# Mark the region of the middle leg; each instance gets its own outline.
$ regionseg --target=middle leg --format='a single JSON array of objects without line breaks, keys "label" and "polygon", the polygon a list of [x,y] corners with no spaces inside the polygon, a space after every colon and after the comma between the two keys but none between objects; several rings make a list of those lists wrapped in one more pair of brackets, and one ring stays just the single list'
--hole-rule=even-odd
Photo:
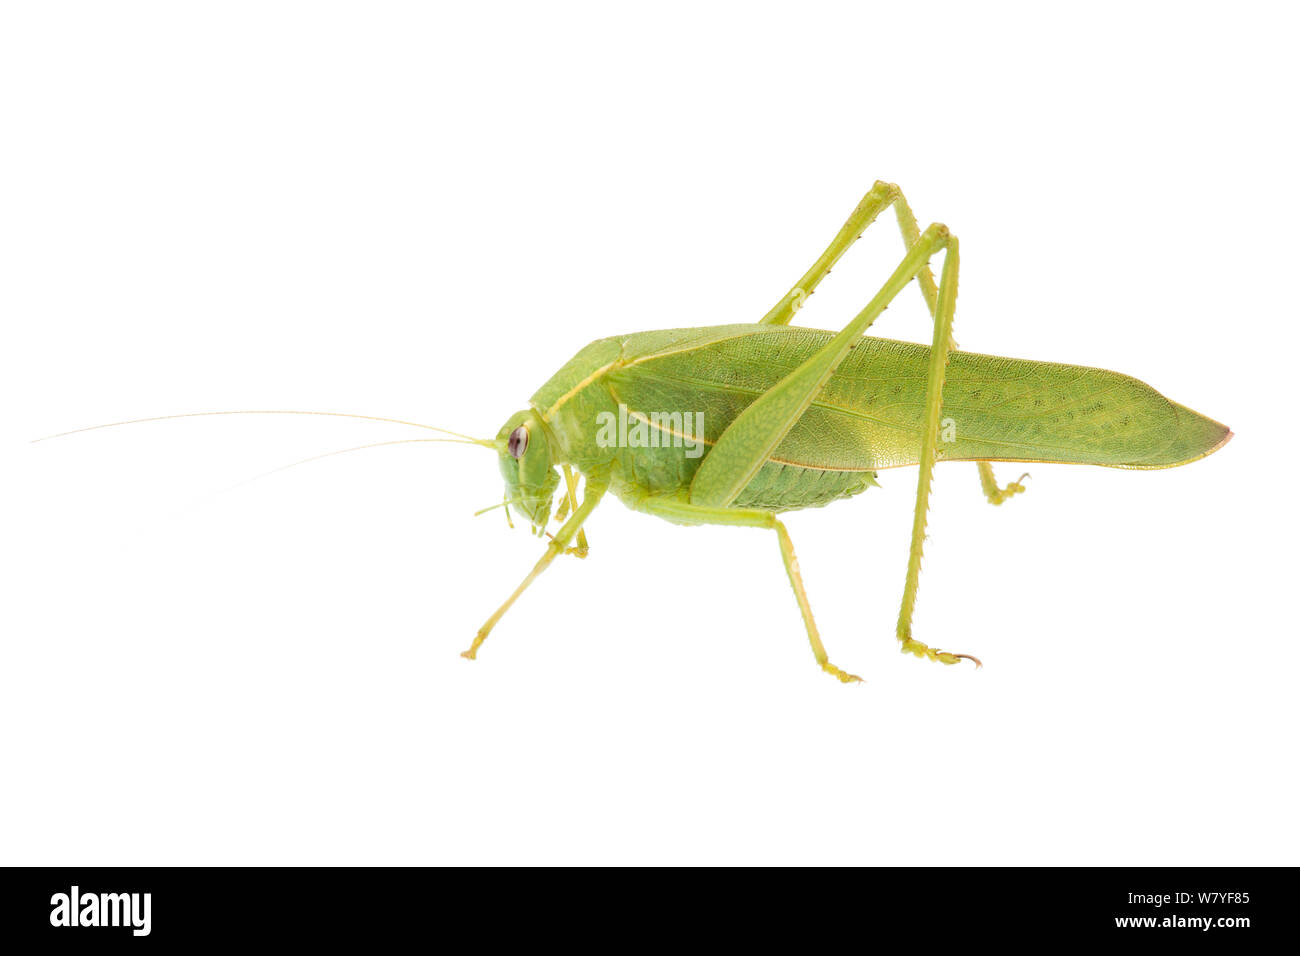
[{"label": "middle leg", "polygon": [[784,525],[773,512],[757,509],[703,507],[670,499],[649,497],[634,505],[635,510],[661,517],[678,524],[701,525],[705,524],[770,528],[776,532],[783,563],[797,602],[816,661],[822,670],[844,683],[862,681],[859,677],[843,670],[831,663],[820,637],[803,583],[791,539]]}]

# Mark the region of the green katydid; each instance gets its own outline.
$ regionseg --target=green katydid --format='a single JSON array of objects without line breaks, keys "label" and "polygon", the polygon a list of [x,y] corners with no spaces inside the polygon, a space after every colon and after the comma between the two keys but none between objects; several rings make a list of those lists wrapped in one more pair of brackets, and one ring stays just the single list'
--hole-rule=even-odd
[{"label": "green katydid", "polygon": [[[859,680],[830,662],[817,630],[788,532],[776,515],[852,496],[873,485],[878,468],[920,465],[910,549],[897,633],[903,651],[948,664],[973,656],[934,649],[911,636],[933,466],[940,460],[976,461],[986,497],[995,505],[1024,490],[1020,482],[997,486],[991,461],[1080,463],[1139,469],[1172,467],[1205,457],[1229,441],[1230,429],[1173,402],[1131,377],[1103,370],[958,352],[951,338],[959,265],[958,240],[942,224],[921,232],[898,186],[877,181],[812,267],[758,323],[658,331],[602,339],[588,345],[533,395],[529,408],[509,418],[496,438],[508,501],[538,529],[547,527],[562,468],[565,481],[558,518],[573,510],[531,572],[481,628],[464,656],[473,659],[495,625],[524,590],[566,549],[586,555],[585,539],[568,548],[602,497],[611,491],[632,509],[679,523],[772,528],[818,665],[843,682]],[[892,204],[907,248],[902,260],[876,297],[838,334],[789,326],[794,313],[867,226]],[[862,336],[897,294],[915,278],[935,324],[931,347]],[[639,420],[650,441],[598,441],[596,422],[629,409],[660,410]],[[693,415],[703,418],[703,436],[683,434],[673,426]],[[940,281],[936,284],[928,260],[945,251]],[[586,477],[582,503],[576,503],[574,469]]]},{"label": "green katydid", "polygon": [[[496,450],[506,487],[504,505],[526,518],[540,537],[553,520],[563,522],[528,575],[481,627],[463,656],[473,660],[488,635],[522,593],[561,554],[587,555],[584,522],[610,491],[634,510],[685,525],[719,524],[773,529],[816,661],[823,670],[844,682],[860,680],[830,662],[816,627],[789,534],[777,514],[851,497],[874,485],[878,469],[920,465],[911,541],[896,635],[904,652],[948,664],[976,657],[934,649],[913,637],[912,629],[933,467],[939,461],[976,461],[984,494],[995,505],[1025,490],[1019,480],[1000,488],[993,476],[991,462],[1058,462],[1138,469],[1171,468],[1212,454],[1232,437],[1228,428],[1164,397],[1144,383],[1120,373],[1055,363],[1010,359],[957,351],[952,335],[959,265],[958,240],[941,224],[921,231],[898,186],[877,181],[810,269],[758,323],[664,330],[602,338],[585,347],[534,394],[528,408],[510,417],[494,439],[448,438],[410,441],[466,441]],[[892,205],[902,233],[906,254],[876,296],[839,333],[789,326],[792,316],[867,226]],[[895,297],[915,279],[934,323],[931,347],[862,335]],[[945,253],[937,284],[928,260]]]}]

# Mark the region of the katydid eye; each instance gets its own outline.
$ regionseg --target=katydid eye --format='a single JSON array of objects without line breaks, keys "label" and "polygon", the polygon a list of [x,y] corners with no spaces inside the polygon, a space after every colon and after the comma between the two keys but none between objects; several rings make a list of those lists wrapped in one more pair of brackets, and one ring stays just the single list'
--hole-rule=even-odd
[{"label": "katydid eye", "polygon": [[528,431],[526,426],[520,425],[509,436],[507,447],[508,452],[514,459],[520,459],[524,454],[528,445]]}]

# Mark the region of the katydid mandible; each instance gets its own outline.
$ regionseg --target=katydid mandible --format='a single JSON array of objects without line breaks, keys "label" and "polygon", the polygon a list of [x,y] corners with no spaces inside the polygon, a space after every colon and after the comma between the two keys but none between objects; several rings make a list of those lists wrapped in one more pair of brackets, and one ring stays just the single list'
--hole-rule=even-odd
[{"label": "katydid mandible", "polygon": [[[789,535],[778,514],[853,496],[873,486],[879,469],[919,464],[914,519],[896,635],[903,652],[946,664],[976,657],[930,647],[913,636],[912,629],[933,468],[938,461],[975,461],[985,496],[996,506],[1024,490],[1021,479],[1000,488],[993,476],[992,462],[1059,462],[1136,469],[1167,468],[1195,461],[1221,448],[1232,437],[1229,428],[1168,399],[1133,377],[1098,369],[959,352],[952,338],[959,265],[958,239],[940,223],[922,231],[898,186],[877,181],[811,268],[758,323],[664,330],[602,338],[583,349],[533,395],[528,408],[511,416],[495,438],[508,504],[543,534],[559,491],[559,528],[531,572],[480,629],[463,656],[473,659],[492,630],[522,593],[561,553],[588,554],[582,525],[609,492],[635,510],[684,525],[729,525],[772,529],[818,666],[844,683],[860,679],[830,662],[817,629]],[[795,312],[864,230],[892,205],[906,247],[902,260],[875,297],[838,333],[789,326]],[[918,284],[934,324],[930,348],[862,335],[912,280]],[[942,250],[945,258],[937,284],[928,261]],[[579,504],[575,471],[586,479]]]},{"label": "katydid mandible", "polygon": [[[632,509],[682,525],[730,525],[773,530],[815,659],[822,669],[844,683],[860,679],[831,663],[818,633],[788,531],[777,515],[850,497],[875,485],[878,470],[919,464],[914,518],[896,634],[903,652],[946,664],[978,658],[931,647],[913,637],[912,630],[933,468],[938,461],[975,462],[986,499],[996,506],[1024,491],[1023,478],[999,487],[992,462],[1086,464],[1129,469],[1161,469],[1191,463],[1220,449],[1233,435],[1227,427],[1168,399],[1135,378],[1101,369],[958,352],[952,336],[959,267],[958,240],[938,223],[922,231],[898,186],[877,181],[810,269],[758,323],[650,331],[599,339],[581,350],[531,397],[529,407],[510,417],[494,439],[479,439],[412,421],[328,412],[210,412],[135,420],[145,421],[219,414],[313,414],[366,419],[414,426],[453,436],[380,442],[342,451],[418,442],[454,441],[487,447],[497,452],[507,506],[529,521],[535,534],[552,538],[532,570],[481,627],[463,656],[473,660],[491,631],[525,590],[561,555],[588,556],[584,523],[609,492]],[[892,205],[902,235],[905,255],[875,297],[838,333],[789,326],[794,314],[863,231]],[[863,335],[899,292],[915,280],[934,324],[930,347]],[[941,251],[945,257],[937,284],[928,261]]]}]

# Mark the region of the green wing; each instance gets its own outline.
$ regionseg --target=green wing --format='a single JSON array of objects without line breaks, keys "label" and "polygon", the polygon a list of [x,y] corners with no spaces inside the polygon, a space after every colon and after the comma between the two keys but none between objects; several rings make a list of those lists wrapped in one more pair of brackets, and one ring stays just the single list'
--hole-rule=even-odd
[{"label": "green wing", "polygon": [[[1136,468],[1162,468],[1190,462],[1219,448],[1231,434],[1225,426],[1174,402],[1132,377],[1101,369],[956,352],[951,355],[944,390],[940,459],[1077,463]],[[746,324],[634,334],[622,339],[622,362],[605,376],[614,397],[636,411],[703,411],[706,441],[714,442],[742,409],[825,344],[834,333],[805,328]],[[843,471],[868,471],[918,463],[928,346],[866,337],[850,353],[821,394],[774,453],[772,461],[802,468]]]}]

